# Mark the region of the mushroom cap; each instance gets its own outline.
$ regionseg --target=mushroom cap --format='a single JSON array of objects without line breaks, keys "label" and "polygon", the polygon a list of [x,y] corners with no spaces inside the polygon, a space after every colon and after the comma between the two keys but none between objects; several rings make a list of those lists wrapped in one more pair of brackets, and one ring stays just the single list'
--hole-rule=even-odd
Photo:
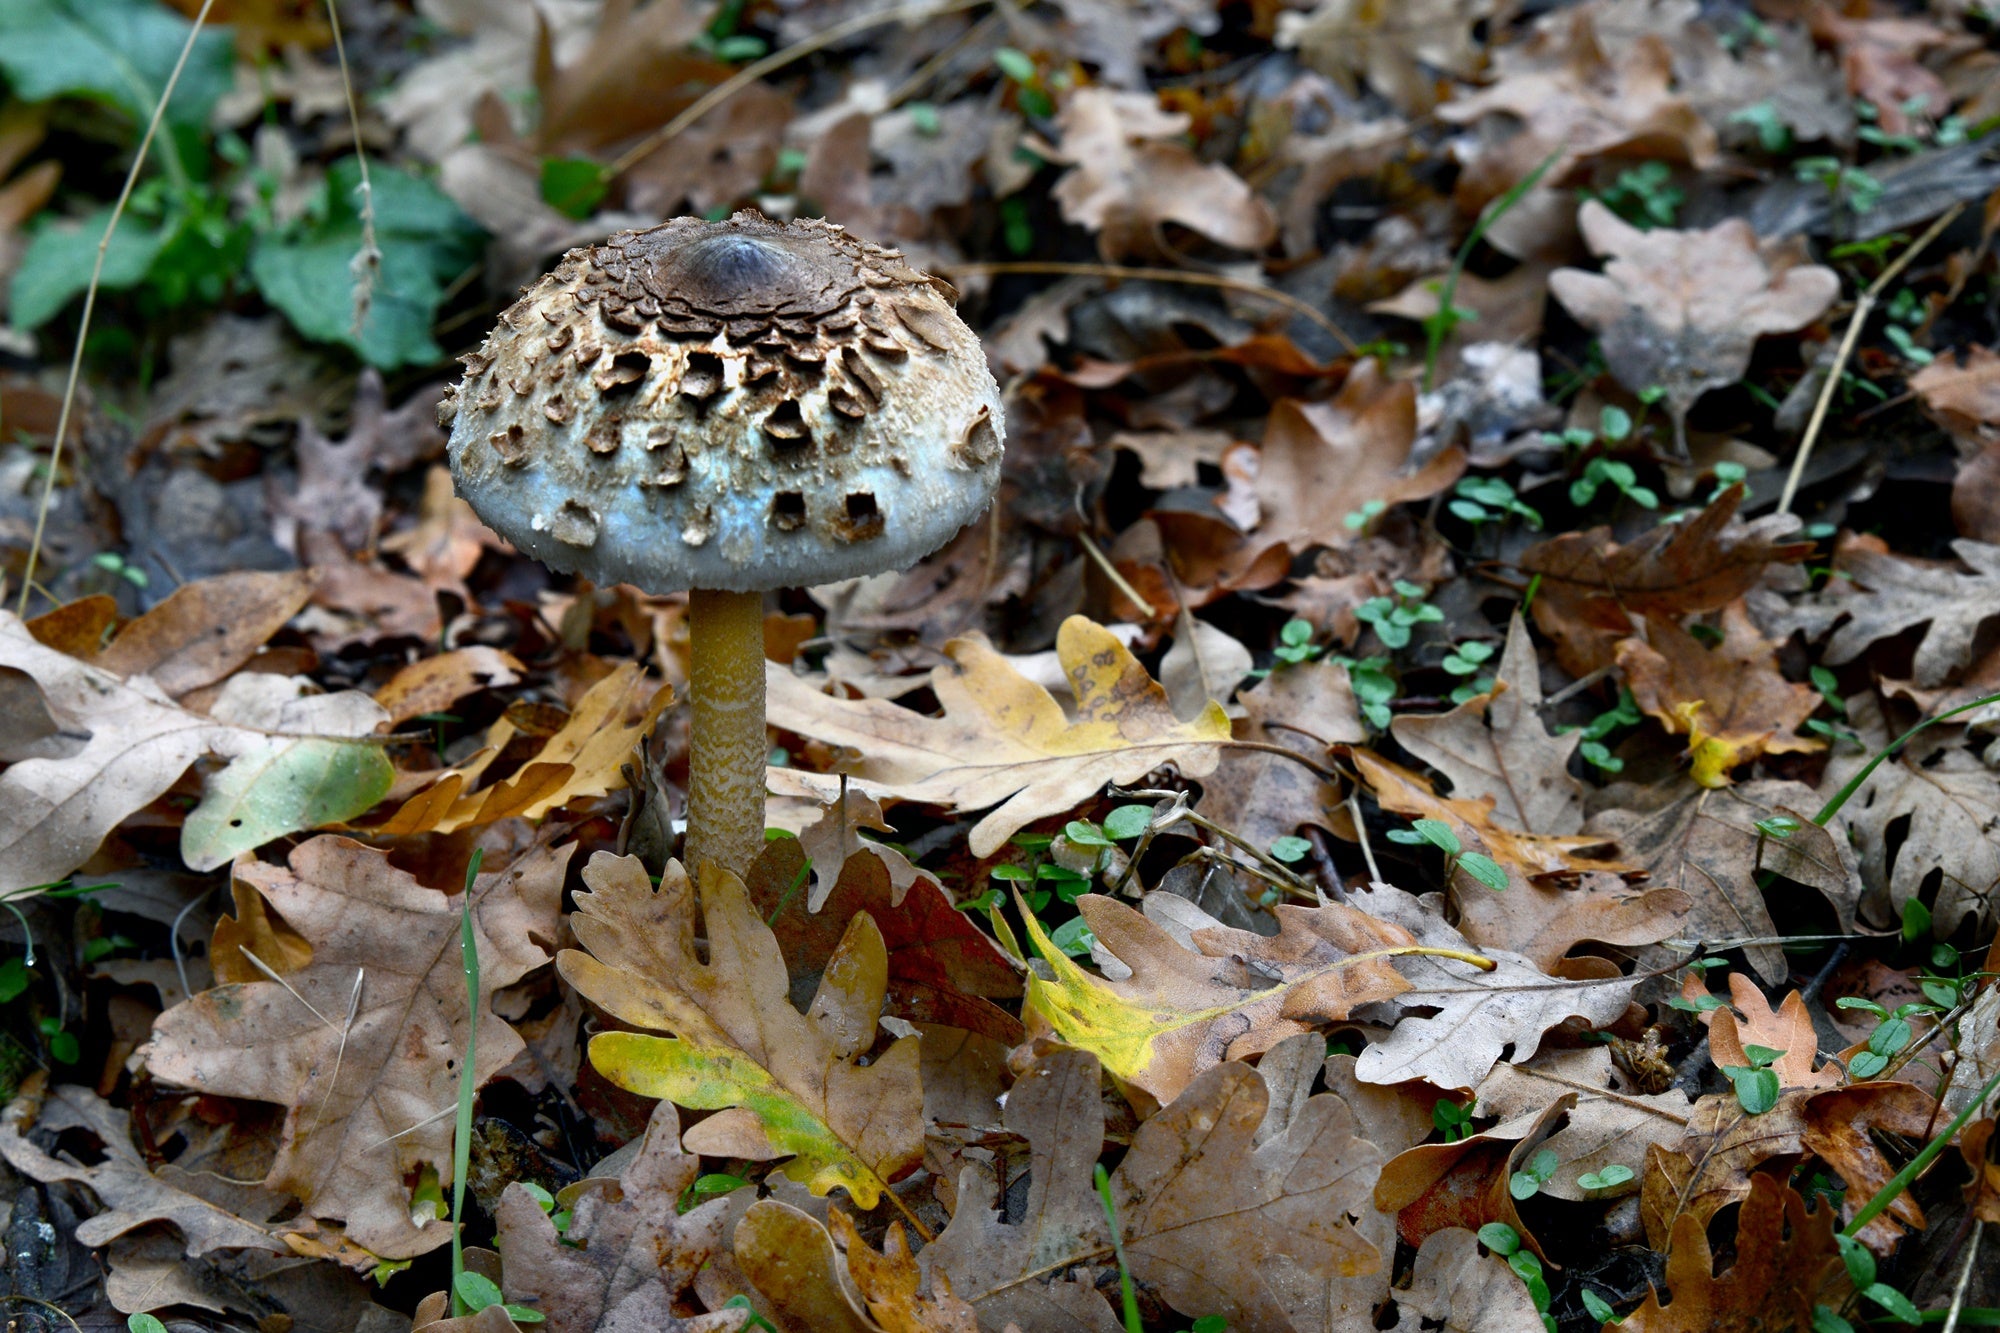
[{"label": "mushroom cap", "polygon": [[508,309],[438,409],[457,490],[487,525],[553,569],[658,592],[691,588],[741,591],[808,585],[906,567],[941,546],[988,505],[998,480],[1005,416],[978,340],[953,310],[951,286],[906,266],[900,252],[864,242],[819,219],[780,224],[747,210],[719,224],[686,217],[574,250]]}]

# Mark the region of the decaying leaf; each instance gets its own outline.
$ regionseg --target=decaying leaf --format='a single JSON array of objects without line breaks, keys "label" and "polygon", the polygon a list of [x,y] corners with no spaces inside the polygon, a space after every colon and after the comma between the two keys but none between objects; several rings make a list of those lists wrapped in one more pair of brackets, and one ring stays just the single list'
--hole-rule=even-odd
[{"label": "decaying leaf", "polygon": [[[268,1220],[285,1204],[283,1196],[257,1186],[238,1184],[207,1173],[190,1173],[170,1164],[152,1169],[130,1138],[130,1117],[84,1087],[63,1084],[51,1089],[27,1088],[0,1113],[0,1157],[22,1175],[43,1183],[76,1182],[88,1187],[101,1209],[80,1224],[75,1238],[94,1248],[149,1222],[169,1222],[182,1234],[184,1254],[191,1257],[221,1249],[256,1249],[285,1252]],[[30,1129],[51,1135],[70,1130],[84,1130],[101,1145],[102,1159],[88,1166],[49,1155],[29,1140]]]},{"label": "decaying leaf", "polygon": [[[342,1220],[349,1240],[386,1259],[411,1258],[446,1242],[449,1228],[416,1222],[404,1176],[428,1165],[448,1179],[459,1063],[472,1033],[460,952],[460,905],[390,865],[385,854],[347,839],[323,835],[294,848],[286,868],[255,862],[237,873],[312,946],[311,961],[284,980],[226,984],[202,993],[160,1017],[142,1056],[153,1078],[208,1093],[270,1101],[287,1108],[283,1139],[265,1184],[299,1198],[307,1218]],[[471,893],[472,928],[481,966],[475,1076],[481,1083],[519,1055],[522,1039],[490,1011],[492,994],[550,960],[568,848],[532,850],[512,865],[480,876]]]},{"label": "decaying leaf", "polygon": [[1546,1257],[1539,1239],[1522,1218],[1510,1189],[1511,1178],[1530,1160],[1575,1105],[1577,1093],[1565,1092],[1532,1111],[1477,1134],[1453,1141],[1415,1145],[1384,1164],[1373,1195],[1376,1208],[1396,1217],[1399,1240],[1419,1248],[1431,1234],[1454,1227],[1476,1231],[1491,1221],[1506,1225],[1539,1255]]},{"label": "decaying leaf", "polygon": [[1528,1289],[1499,1256],[1484,1253],[1475,1232],[1453,1227],[1430,1235],[1416,1257],[1408,1289],[1394,1291],[1397,1302],[1425,1320],[1435,1320],[1444,1333],[1537,1333],[1545,1328]]},{"label": "decaying leaf", "polygon": [[887,954],[880,931],[866,912],[850,919],[806,1014],[790,1005],[787,971],[770,928],[754,911],[741,880],[724,870],[703,887],[699,906],[708,944],[705,960],[695,949],[696,892],[676,861],[655,891],[638,859],[599,853],[583,871],[591,892],[578,895],[573,927],[588,952],[564,950],[558,962],[563,977],[607,1013],[646,1031],[601,1033],[590,1041],[591,1062],[608,1078],[631,1091],[722,1114],[706,1118],[684,1137],[690,1148],[705,1154],[761,1160],[789,1156],[784,1172],[819,1194],[843,1186],[862,1209],[874,1207],[888,1181],[915,1165],[921,1151],[922,1125],[917,1038],[903,1037],[866,1067],[855,1061],[873,1046],[887,983]]},{"label": "decaying leaf", "polygon": [[1795,621],[1814,637],[1845,615],[1822,649],[1821,660],[1833,666],[1853,661],[1873,644],[1924,624],[1929,626],[1918,644],[1911,670],[1917,685],[1935,688],[1969,663],[1980,626],[2000,614],[2000,547],[1963,539],[1951,545],[1969,573],[1943,563],[1902,558],[1861,541],[1845,544],[1837,555],[1841,589],[1821,596],[1817,605],[1800,608]]},{"label": "decaying leaf", "polygon": [[1766,1162],[1795,1160],[1804,1153],[1803,1114],[1812,1093],[1804,1089],[1783,1090],[1773,1108],[1755,1116],[1745,1111],[1733,1092],[1700,1097],[1690,1112],[1685,1132],[1672,1145],[1649,1144],[1641,1191],[1640,1217],[1651,1245],[1662,1250],[1687,1218],[1703,1226],[1722,1208],[1746,1198]]},{"label": "decaying leaf", "polygon": [[1461,77],[1476,73],[1481,53],[1472,36],[1473,25],[1493,14],[1494,0],[1426,0],[1422,4],[1392,7],[1369,0],[1322,0],[1310,14],[1280,13],[1276,38],[1279,48],[1296,47],[1305,63],[1352,88],[1358,75],[1407,115],[1429,112],[1439,100],[1439,80],[1424,67]]},{"label": "decaying leaf", "polygon": [[[1211,772],[1231,727],[1219,703],[1190,723],[1179,722],[1161,688],[1113,634],[1081,616],[1073,616],[1058,631],[1057,653],[1075,699],[1075,722],[1044,688],[1024,678],[979,637],[954,640],[946,649],[951,661],[932,672],[931,688],[945,708],[943,718],[929,718],[883,700],[843,701],[817,692],[786,669],[770,667],[768,712],[772,725],[862,754],[855,771],[869,793],[970,811],[1001,803],[974,826],[968,842],[975,856],[989,856],[1029,820],[1071,809],[1109,782],[1129,783],[1168,762],[1192,778]],[[822,802],[838,794],[838,780],[774,769],[819,792]]]},{"label": "decaying leaf", "polygon": [[[1842,1178],[1848,1187],[1842,1202],[1842,1218],[1849,1219],[1888,1185],[1903,1163],[1884,1153],[1880,1141],[1924,1144],[1945,1122],[1938,1102],[1906,1082],[1886,1080],[1856,1084],[1817,1093],[1804,1105],[1802,1144]],[[1902,1190],[1885,1209],[1858,1231],[1855,1237],[1883,1256],[1891,1255],[1910,1230],[1926,1226],[1923,1210],[1908,1190]]]},{"label": "decaying leaf", "polygon": [[1840,1268],[1832,1210],[1824,1205],[1808,1210],[1805,1200],[1779,1180],[1761,1174],[1752,1178],[1738,1221],[1734,1265],[1718,1276],[1704,1222],[1688,1214],[1676,1220],[1667,1250],[1666,1287],[1672,1296],[1664,1301],[1657,1286],[1642,1305],[1626,1317],[1623,1327],[1636,1333],[1695,1333],[1708,1330],[1801,1329],[1812,1327],[1814,1302],[1822,1286]]},{"label": "decaying leaf", "polygon": [[1515,614],[1495,678],[1498,689],[1467,701],[1449,713],[1431,716],[1401,715],[1390,724],[1394,737],[1409,751],[1451,780],[1453,797],[1460,800],[1492,799],[1491,823],[1514,832],[1559,836],[1579,833],[1584,821],[1582,784],[1568,772],[1569,759],[1582,738],[1576,733],[1552,736],[1539,717],[1542,695],[1538,662],[1523,619]]},{"label": "decaying leaf", "polygon": [[1173,1101],[1201,1072],[1224,1061],[1257,1055],[1280,1040],[1408,989],[1385,951],[1403,950],[1415,942],[1407,932],[1336,903],[1312,909],[1279,905],[1280,934],[1269,937],[1216,925],[1193,933],[1198,954],[1183,947],[1159,924],[1110,898],[1090,893],[1075,900],[1098,945],[1132,970],[1129,978],[1111,983],[1092,976],[1051,943],[1033,914],[1023,913],[1030,941],[1055,974],[1053,983],[1031,973],[1023,1010],[1065,1041],[1094,1053],[1112,1074],[1164,1104]]},{"label": "decaying leaf", "polygon": [[166,694],[177,699],[229,676],[306,604],[316,580],[309,571],[277,573],[247,572],[204,579],[183,585],[145,614],[125,625],[102,651],[89,659],[93,666],[121,677],[146,675]]},{"label": "decaying leaf", "polygon": [[497,1212],[498,1246],[504,1256],[507,1294],[543,1314],[546,1333],[596,1333],[598,1329],[658,1327],[648,1321],[666,1313],[714,1252],[726,1246],[727,1199],[713,1199],[681,1214],[679,1200],[700,1174],[699,1158],[680,1149],[678,1116],[671,1102],[657,1105],[637,1153],[616,1177],[593,1176],[563,1191],[561,1201],[572,1215],[561,1232],[533,1196],[519,1184],[508,1185]]},{"label": "decaying leaf", "polygon": [[1830,269],[1805,262],[1802,244],[1760,243],[1747,222],[1733,218],[1705,231],[1639,230],[1594,199],[1584,202],[1578,221],[1593,252],[1609,258],[1601,275],[1565,268],[1550,275],[1549,289],[1579,320],[1599,334],[1610,371],[1635,393],[1660,385],[1676,426],[1678,447],[1685,453],[1685,415],[1702,394],[1736,382],[1746,372],[1758,337],[1799,330],[1823,314],[1839,294],[1839,277]]},{"label": "decaying leaf", "polygon": [[[1198,809],[1203,815],[1261,848],[1308,825],[1326,826],[1341,797],[1340,785],[1302,764],[1265,752],[1229,747],[1212,775],[1205,780]],[[1235,739],[1279,746],[1317,759],[1327,744],[1362,743],[1367,737],[1346,669],[1322,660],[1284,667],[1237,697],[1245,715],[1234,722]],[[1312,737],[1303,736],[1295,726],[1310,726]]]},{"label": "decaying leaf", "polygon": [[1769,1063],[1784,1088],[1838,1087],[1846,1080],[1837,1063],[1817,1064],[1818,1037],[1800,992],[1790,991],[1774,1012],[1760,989],[1746,977],[1733,972],[1728,977],[1731,1007],[1704,1011],[1700,1017],[1708,1025],[1711,1055],[1718,1068],[1749,1067],[1753,1063],[1743,1048],[1749,1043],[1782,1053]]}]

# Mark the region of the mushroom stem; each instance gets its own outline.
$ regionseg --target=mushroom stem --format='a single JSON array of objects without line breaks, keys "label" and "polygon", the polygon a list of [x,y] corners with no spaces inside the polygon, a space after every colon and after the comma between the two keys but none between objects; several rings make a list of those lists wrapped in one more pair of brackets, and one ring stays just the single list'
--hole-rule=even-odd
[{"label": "mushroom stem", "polygon": [[691,722],[688,826],[685,861],[700,882],[706,862],[745,877],[763,845],[768,743],[765,725],[765,671],[762,593],[695,590],[690,595],[690,661]]}]

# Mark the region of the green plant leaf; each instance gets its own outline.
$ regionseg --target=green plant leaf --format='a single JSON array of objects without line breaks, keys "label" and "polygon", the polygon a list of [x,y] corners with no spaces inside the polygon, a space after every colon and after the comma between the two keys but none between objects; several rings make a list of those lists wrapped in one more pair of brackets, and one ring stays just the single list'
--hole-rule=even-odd
[{"label": "green plant leaf", "polygon": [[380,745],[331,738],[274,736],[257,741],[204,783],[202,802],[188,816],[182,829],[182,855],[191,869],[210,870],[228,863],[238,854],[287,834],[342,821],[367,811],[389,794],[396,770]]},{"label": "green plant leaf", "polygon": [[504,1304],[504,1297],[499,1286],[483,1274],[471,1271],[457,1273],[453,1285],[456,1295],[474,1313],[494,1305]]},{"label": "green plant leaf", "polygon": [[349,347],[370,364],[385,369],[438,362],[443,356],[429,329],[448,283],[477,259],[482,234],[448,197],[424,180],[379,163],[371,164],[376,236],[381,255],[368,316],[357,339],[353,331],[355,276],[352,267],[364,237],[357,192],[361,174],[351,157],[330,169],[315,220],[287,234],[262,237],[252,251],[249,268],[261,294],[307,338]]},{"label": "green plant leaf", "polygon": [[[48,218],[38,226],[11,280],[8,293],[8,318],[13,327],[30,330],[50,320],[87,289],[96,257],[96,250],[112,211],[109,207],[97,210],[78,221]],[[169,224],[149,225],[128,215],[122,219],[107,248],[99,287],[107,291],[131,290],[143,281],[173,234]]]},{"label": "green plant leaf", "polygon": [[[156,0],[0,0],[0,67],[17,98],[31,102],[66,96],[85,97],[118,108],[141,129],[150,118],[189,34],[190,22]],[[226,27],[210,27],[198,36],[168,104],[167,122],[183,126],[203,126],[219,97],[233,84],[233,37]]]}]

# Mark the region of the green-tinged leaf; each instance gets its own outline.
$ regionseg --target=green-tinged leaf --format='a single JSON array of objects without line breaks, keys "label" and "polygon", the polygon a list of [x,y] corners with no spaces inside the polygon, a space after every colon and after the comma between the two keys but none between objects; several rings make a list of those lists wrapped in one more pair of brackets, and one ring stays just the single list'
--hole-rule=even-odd
[{"label": "green-tinged leaf", "polygon": [[1739,1103],[1747,1114],[1757,1115],[1769,1112],[1776,1104],[1780,1090],[1780,1081],[1776,1072],[1767,1068],[1749,1068],[1738,1066],[1722,1070],[1733,1083]]},{"label": "green-tinged leaf", "polygon": [[1506,890],[1509,882],[1506,870],[1490,857],[1479,853],[1467,853],[1460,857],[1458,863],[1459,868],[1486,887],[1498,891]]},{"label": "green-tinged leaf", "polygon": [[262,237],[251,253],[250,268],[260,292],[308,338],[347,346],[371,364],[385,369],[441,361],[443,354],[429,331],[447,284],[477,259],[481,233],[447,196],[426,181],[380,163],[370,165],[380,269],[374,280],[368,316],[357,339],[353,331],[356,279],[353,264],[363,245],[358,166],[350,157],[330,169],[315,219],[287,234]]},{"label": "green-tinged leaf", "polygon": [[[0,0],[0,66],[14,95],[27,102],[66,96],[84,97],[117,107],[140,128],[149,120],[167,84],[192,25],[158,0]],[[167,120],[176,125],[201,126],[233,78],[233,40],[228,28],[208,27],[197,38],[168,105]]]},{"label": "green-tinged leaf", "polygon": [[499,1286],[483,1274],[471,1271],[457,1273],[453,1285],[456,1295],[473,1313],[504,1302],[504,1297]]},{"label": "green-tinged leaf", "polygon": [[1075,957],[1088,957],[1096,938],[1090,930],[1087,922],[1079,916],[1057,927],[1050,935],[1051,942],[1066,954]]},{"label": "green-tinged leaf", "polygon": [[24,959],[19,956],[13,956],[0,963],[0,1005],[10,1002],[24,992],[30,984],[31,978]]},{"label": "green-tinged leaf", "polygon": [[609,180],[603,165],[586,158],[548,158],[541,165],[540,190],[543,201],[568,216],[579,220],[589,217],[608,192]]},{"label": "green-tinged leaf", "polygon": [[1150,825],[1153,817],[1153,808],[1145,805],[1129,804],[1115,808],[1107,815],[1103,823],[1103,831],[1114,840],[1123,841],[1141,837]]},{"label": "green-tinged leaf", "polygon": [[1479,1227],[1477,1235],[1480,1241],[1488,1249],[1504,1257],[1510,1256],[1519,1251],[1521,1243],[1519,1234],[1506,1224],[1494,1222]]},{"label": "green-tinged leaf", "polygon": [[755,1183],[745,1177],[724,1173],[708,1173],[700,1176],[684,1191],[677,1202],[677,1213],[684,1214],[712,1199],[722,1197],[739,1189],[751,1186]]},{"label": "green-tinged leaf", "polygon": [[1269,853],[1274,859],[1289,864],[1301,860],[1312,851],[1312,844],[1306,839],[1290,835],[1277,838],[1270,844]]},{"label": "green-tinged leaf", "polygon": [[202,801],[189,815],[182,829],[182,856],[192,870],[205,871],[227,864],[240,852],[251,850],[284,835],[350,819],[372,808],[389,793],[396,771],[382,747],[357,741],[309,737],[272,737],[255,744],[205,781]]},{"label": "green-tinged leaf", "polygon": [[[8,292],[8,319],[15,328],[32,329],[50,320],[87,289],[101,238],[112,211],[106,207],[77,220],[48,218],[35,232],[11,280]],[[127,215],[120,223],[106,249],[100,287],[108,291],[125,291],[140,285],[174,232],[167,224],[150,224]]]}]

